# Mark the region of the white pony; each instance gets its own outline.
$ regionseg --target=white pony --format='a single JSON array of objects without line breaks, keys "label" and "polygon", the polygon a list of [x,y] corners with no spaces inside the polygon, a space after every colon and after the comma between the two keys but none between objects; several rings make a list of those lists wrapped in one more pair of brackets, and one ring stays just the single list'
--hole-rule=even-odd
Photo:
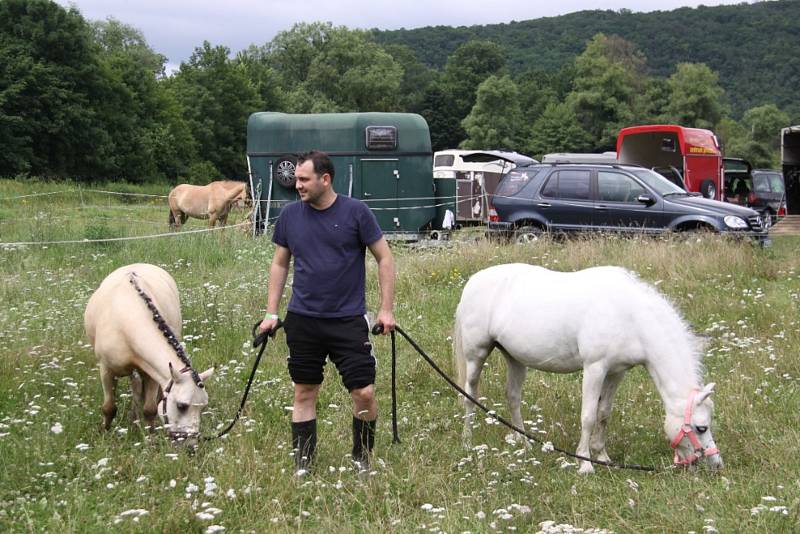
[{"label": "white pony", "polygon": [[[570,273],[557,272],[525,264],[508,264],[488,268],[473,275],[465,286],[456,312],[454,336],[454,359],[460,383],[471,396],[476,397],[481,370],[490,352],[496,347],[505,355],[508,370],[506,393],[513,423],[522,429],[523,421],[520,410],[521,394],[527,367],[553,372],[570,373],[583,369],[581,421],[581,435],[576,454],[589,458],[590,450],[599,461],[610,461],[605,448],[606,428],[616,390],[626,371],[636,365],[645,365],[662,399],[666,413],[664,428],[675,454],[675,464],[692,464],[704,457],[715,470],[724,465],[711,433],[713,404],[709,397],[713,393],[714,383],[703,386],[701,357],[702,345],[672,305],[652,287],[638,279],[633,273],[618,267],[598,267]],[[469,443],[474,405],[466,401],[465,443]],[[593,473],[592,463],[581,460],[579,473]]]},{"label": "white pony", "polygon": [[179,341],[182,327],[180,304],[176,283],[168,273],[157,266],[146,264],[135,264],[119,268],[107,276],[88,301],[84,317],[85,330],[97,356],[104,396],[102,407],[105,429],[109,430],[116,413],[115,393],[117,378],[138,371],[139,379],[131,380],[134,405],[141,407],[145,421],[152,428],[156,413],[160,415],[170,437],[190,446],[196,446],[201,412],[208,402],[208,396],[203,382],[213,375],[213,368],[198,375],[191,367]]}]

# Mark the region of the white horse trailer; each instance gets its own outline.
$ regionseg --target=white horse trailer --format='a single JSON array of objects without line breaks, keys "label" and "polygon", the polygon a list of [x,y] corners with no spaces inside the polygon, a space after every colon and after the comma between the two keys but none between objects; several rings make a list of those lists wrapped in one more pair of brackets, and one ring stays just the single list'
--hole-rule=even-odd
[{"label": "white horse trailer", "polygon": [[439,201],[453,208],[455,225],[472,225],[488,223],[496,215],[492,203],[492,197],[502,177],[514,167],[539,163],[534,159],[516,152],[495,150],[465,150],[452,149],[435,152],[434,157],[433,172]]}]

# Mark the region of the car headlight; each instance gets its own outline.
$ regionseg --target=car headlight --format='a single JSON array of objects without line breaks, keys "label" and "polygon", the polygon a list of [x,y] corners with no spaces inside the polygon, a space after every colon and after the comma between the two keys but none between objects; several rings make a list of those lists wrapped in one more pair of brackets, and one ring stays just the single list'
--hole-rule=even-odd
[{"label": "car headlight", "polygon": [[736,229],[747,229],[748,225],[747,221],[737,216],[730,215],[724,217],[724,222],[729,228]]}]

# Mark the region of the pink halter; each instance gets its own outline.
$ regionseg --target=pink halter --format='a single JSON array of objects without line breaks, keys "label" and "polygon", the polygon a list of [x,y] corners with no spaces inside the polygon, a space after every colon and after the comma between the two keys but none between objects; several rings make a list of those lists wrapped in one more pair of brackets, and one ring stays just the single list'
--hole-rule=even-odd
[{"label": "pink halter", "polygon": [[688,437],[695,450],[681,461],[676,451],[674,457],[674,464],[679,465],[692,465],[701,458],[715,455],[720,453],[718,448],[712,448],[704,449],[701,444],[695,432],[691,422],[694,400],[700,389],[695,388],[691,392],[686,405],[684,413],[684,423],[677,435],[672,441],[670,447],[675,450],[684,437]]}]

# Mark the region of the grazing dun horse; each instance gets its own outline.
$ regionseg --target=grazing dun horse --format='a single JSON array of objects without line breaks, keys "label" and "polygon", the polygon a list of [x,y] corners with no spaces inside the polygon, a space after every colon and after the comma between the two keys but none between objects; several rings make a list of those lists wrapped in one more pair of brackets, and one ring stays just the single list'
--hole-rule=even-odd
[{"label": "grazing dun horse", "polygon": [[234,204],[242,206],[250,202],[246,182],[228,181],[216,181],[204,186],[181,184],[171,190],[168,197],[169,207],[169,223],[171,229],[179,229],[189,216],[200,219],[208,219],[210,227],[214,227],[218,220],[221,226],[225,225],[230,211]]},{"label": "grazing dun horse", "polygon": [[160,414],[169,437],[195,447],[199,431],[200,413],[209,401],[204,382],[213,374],[213,368],[199,374],[192,368],[179,340],[182,324],[179,297],[176,283],[168,273],[159,267],[147,264],[134,264],[117,269],[107,276],[89,299],[84,316],[85,330],[97,356],[103,390],[102,410],[105,430],[109,430],[116,414],[115,391],[118,376],[131,376],[135,370],[139,378],[130,380],[135,406],[141,407],[145,421],[152,429],[156,414]]},{"label": "grazing dun horse", "polygon": [[[633,273],[617,267],[598,267],[570,273],[557,272],[525,264],[509,264],[488,268],[473,275],[465,286],[455,315],[454,360],[460,383],[471,396],[476,397],[481,370],[491,351],[496,347],[504,354],[507,364],[506,395],[513,423],[522,429],[521,392],[528,367],[550,372],[567,373],[583,370],[581,420],[581,435],[576,454],[588,458],[591,450],[597,460],[610,462],[605,446],[606,428],[614,396],[626,371],[635,365],[644,365],[654,382],[665,407],[664,430],[675,452],[675,463],[689,465],[704,457],[712,468],[722,468],[723,462],[711,433],[713,405],[710,399],[715,384],[703,385],[701,360],[702,344],[671,304],[651,286],[638,279]],[[466,401],[465,444],[469,444],[474,404]],[[590,462],[581,459],[579,473],[592,473],[594,468]]]}]

